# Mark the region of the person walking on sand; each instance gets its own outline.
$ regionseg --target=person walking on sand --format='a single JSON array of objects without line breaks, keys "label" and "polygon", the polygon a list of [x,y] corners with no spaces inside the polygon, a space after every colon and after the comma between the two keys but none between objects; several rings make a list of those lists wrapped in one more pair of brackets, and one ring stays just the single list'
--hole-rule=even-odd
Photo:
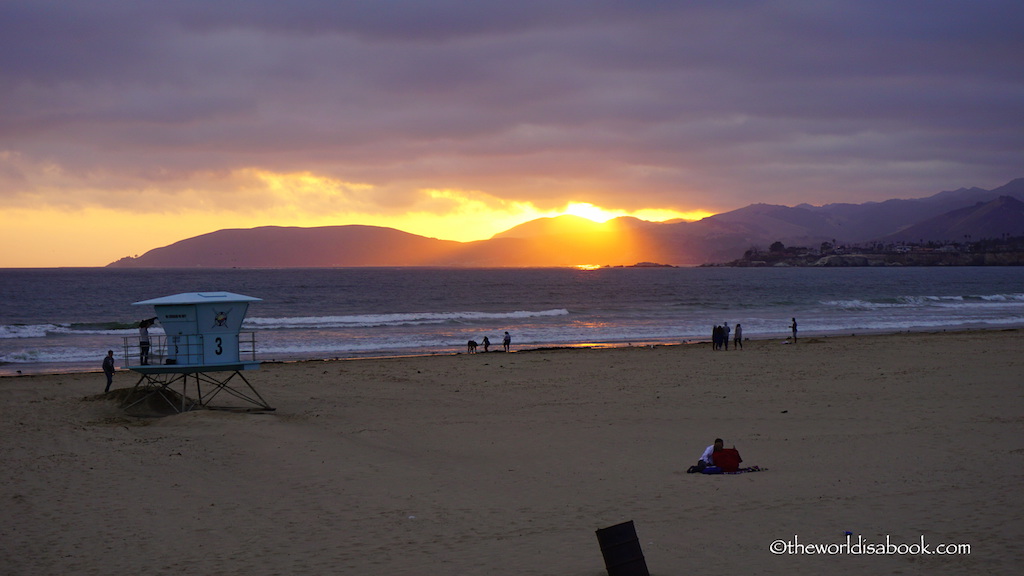
[{"label": "person walking on sand", "polygon": [[792,323],[790,327],[792,332],[792,338],[794,343],[796,342],[797,338],[797,334],[798,330],[797,326],[797,322],[795,318],[791,318]]},{"label": "person walking on sand", "polygon": [[508,331],[504,331],[503,346],[504,352],[510,352],[511,337]]},{"label": "person walking on sand", "polygon": [[737,323],[734,330],[734,350],[738,349],[742,349],[742,329],[741,324]]},{"label": "person walking on sand", "polygon": [[114,352],[112,350],[108,350],[107,356],[103,359],[102,366],[103,371],[106,377],[106,384],[105,393],[108,393],[112,384],[113,377],[115,370]]}]

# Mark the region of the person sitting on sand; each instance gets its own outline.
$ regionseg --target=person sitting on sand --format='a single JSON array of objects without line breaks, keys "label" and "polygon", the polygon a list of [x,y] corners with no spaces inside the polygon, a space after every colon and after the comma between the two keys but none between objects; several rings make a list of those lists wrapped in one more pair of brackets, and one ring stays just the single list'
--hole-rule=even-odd
[{"label": "person sitting on sand", "polygon": [[716,438],[713,444],[707,447],[695,466],[690,467],[687,472],[689,473],[700,472],[705,468],[714,465],[713,456],[714,452],[724,448],[724,441],[720,438]]},{"label": "person sitting on sand", "polygon": [[724,447],[724,441],[720,438],[716,438],[713,444],[707,447],[699,460],[709,466],[714,464],[713,458],[714,452],[721,451]]},{"label": "person sitting on sand", "polygon": [[728,449],[724,448],[724,441],[720,438],[716,438],[713,444],[707,447],[696,465],[691,467],[686,471],[689,473],[694,473],[698,472],[709,473],[712,468],[716,472],[735,472],[739,469],[739,465],[742,461],[737,450],[734,446]]}]

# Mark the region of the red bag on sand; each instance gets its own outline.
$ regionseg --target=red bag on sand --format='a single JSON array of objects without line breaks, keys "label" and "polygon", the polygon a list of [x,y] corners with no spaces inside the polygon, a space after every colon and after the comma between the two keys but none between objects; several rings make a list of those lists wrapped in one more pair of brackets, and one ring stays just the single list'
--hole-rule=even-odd
[{"label": "red bag on sand", "polygon": [[721,469],[725,472],[734,472],[739,469],[739,465],[742,461],[737,449],[723,449],[712,453],[713,464]]}]

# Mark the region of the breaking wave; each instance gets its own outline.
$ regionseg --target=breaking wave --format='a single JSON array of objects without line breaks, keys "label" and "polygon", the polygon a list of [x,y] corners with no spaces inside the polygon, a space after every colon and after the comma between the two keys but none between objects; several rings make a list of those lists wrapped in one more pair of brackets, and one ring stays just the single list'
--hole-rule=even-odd
[{"label": "breaking wave", "polygon": [[1024,305],[1024,293],[1007,294],[958,296],[903,296],[886,299],[873,300],[851,299],[821,301],[822,305],[839,309],[853,311],[871,311],[898,308],[904,309],[937,307],[948,308],[961,308],[1001,305],[1008,305],[1015,306]]},{"label": "breaking wave", "polygon": [[247,328],[272,330],[276,329],[329,328],[368,328],[392,326],[406,326],[440,324],[473,324],[504,320],[520,320],[533,318],[564,316],[570,314],[565,308],[539,311],[521,311],[494,313],[465,311],[461,312],[380,314],[270,318],[253,317],[245,319],[244,324]]}]

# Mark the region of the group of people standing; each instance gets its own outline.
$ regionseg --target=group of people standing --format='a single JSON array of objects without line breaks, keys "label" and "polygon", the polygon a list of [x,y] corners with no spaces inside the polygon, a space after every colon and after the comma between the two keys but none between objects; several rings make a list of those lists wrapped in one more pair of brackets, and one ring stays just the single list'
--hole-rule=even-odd
[{"label": "group of people standing", "polygon": [[[732,340],[735,349],[743,349],[743,336],[741,324],[737,323],[732,329],[727,322],[722,322],[724,324],[713,326],[712,337],[713,350],[728,350],[730,339]],[[792,334],[791,340],[794,344],[797,340],[798,328],[795,316],[791,321],[789,328]]]},{"label": "group of people standing", "polygon": [[713,350],[728,350],[731,336],[734,344],[734,349],[742,349],[743,345],[742,340],[742,328],[741,324],[736,324],[735,329],[731,329],[726,321],[721,325],[717,325],[713,327],[712,338]]},{"label": "group of people standing", "polygon": [[[511,342],[511,337],[508,331],[505,331],[502,343],[504,352],[510,352]],[[478,344],[475,340],[469,340],[467,344],[467,353],[476,353]],[[483,352],[489,352],[490,342],[489,337],[484,336],[482,340]]]}]

